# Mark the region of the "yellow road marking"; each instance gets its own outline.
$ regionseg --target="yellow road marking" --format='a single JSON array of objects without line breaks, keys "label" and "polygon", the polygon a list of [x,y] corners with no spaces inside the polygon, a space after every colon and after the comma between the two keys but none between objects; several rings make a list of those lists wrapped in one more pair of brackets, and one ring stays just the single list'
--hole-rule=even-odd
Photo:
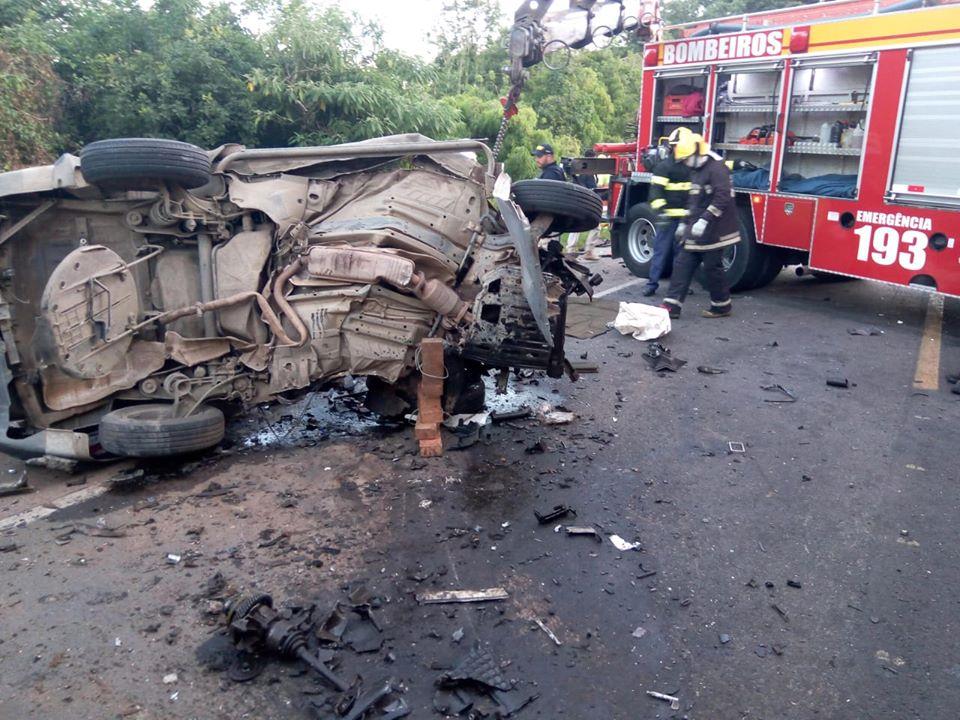
[{"label": "yellow road marking", "polygon": [[944,299],[942,295],[931,295],[928,302],[925,322],[917,361],[914,384],[917,389],[935,390],[939,388],[940,374],[941,339],[944,304]]}]

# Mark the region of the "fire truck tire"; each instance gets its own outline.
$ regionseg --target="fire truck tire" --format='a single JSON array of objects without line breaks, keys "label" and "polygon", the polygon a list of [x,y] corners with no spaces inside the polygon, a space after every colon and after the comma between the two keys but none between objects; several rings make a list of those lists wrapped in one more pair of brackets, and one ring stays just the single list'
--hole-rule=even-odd
[{"label": "fire truck tire", "polygon": [[[626,217],[626,222],[617,227],[619,231],[618,244],[621,257],[629,270],[636,276],[642,278],[649,278],[651,261],[653,257],[654,241],[658,219],[657,215],[647,204],[639,203],[630,208]],[[671,267],[666,267],[661,278],[669,278]]]},{"label": "fire truck tire", "polygon": [[598,227],[602,216],[602,202],[598,195],[591,190],[569,182],[550,180],[535,179],[514,182],[512,186],[512,193],[515,200],[529,220],[533,221],[539,213],[549,213],[555,217],[548,231],[549,234],[588,231]]},{"label": "fire truck tire", "polygon": [[[740,228],[740,242],[727,248],[724,254],[724,263],[725,273],[729,288],[733,292],[745,291],[757,288],[769,283],[783,266],[778,250],[757,244],[750,209],[737,208]],[[702,265],[696,272],[696,278],[703,286],[704,280]]]}]

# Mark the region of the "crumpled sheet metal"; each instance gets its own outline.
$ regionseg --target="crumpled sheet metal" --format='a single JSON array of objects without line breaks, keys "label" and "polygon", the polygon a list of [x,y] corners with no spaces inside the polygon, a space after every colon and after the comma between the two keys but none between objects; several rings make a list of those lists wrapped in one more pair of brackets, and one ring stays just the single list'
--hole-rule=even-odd
[{"label": "crumpled sheet metal", "polygon": [[[246,175],[259,174],[272,174],[297,170],[309,167],[316,167],[359,160],[371,163],[371,158],[358,158],[349,154],[349,148],[359,146],[367,146],[373,144],[391,144],[432,142],[431,138],[417,133],[409,133],[375,138],[354,143],[346,143],[336,146],[345,151],[343,157],[317,159],[311,158],[241,159],[231,165],[230,172]],[[451,153],[439,153],[435,155],[423,155],[439,166],[451,173],[464,177],[475,177],[478,166],[476,160],[463,154]]]},{"label": "crumpled sheet metal", "polygon": [[621,302],[617,316],[613,322],[613,327],[623,334],[631,334],[635,339],[643,341],[652,340],[668,334],[672,329],[669,313],[666,309],[641,303],[631,303]]}]

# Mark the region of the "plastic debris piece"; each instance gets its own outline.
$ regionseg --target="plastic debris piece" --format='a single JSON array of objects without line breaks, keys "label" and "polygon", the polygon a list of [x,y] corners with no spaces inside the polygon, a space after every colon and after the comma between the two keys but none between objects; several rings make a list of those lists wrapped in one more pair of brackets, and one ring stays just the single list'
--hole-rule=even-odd
[{"label": "plastic debris piece", "polygon": [[730,453],[745,453],[746,449],[744,443],[737,441],[729,441],[728,444],[728,449]]},{"label": "plastic debris piece", "polygon": [[634,629],[632,633],[631,632],[632,637],[639,639],[644,637],[647,633],[647,630],[641,626]]},{"label": "plastic debris piece", "polygon": [[618,535],[610,535],[609,538],[612,544],[621,552],[638,549],[641,547],[641,543],[637,542],[633,543],[627,541]]}]

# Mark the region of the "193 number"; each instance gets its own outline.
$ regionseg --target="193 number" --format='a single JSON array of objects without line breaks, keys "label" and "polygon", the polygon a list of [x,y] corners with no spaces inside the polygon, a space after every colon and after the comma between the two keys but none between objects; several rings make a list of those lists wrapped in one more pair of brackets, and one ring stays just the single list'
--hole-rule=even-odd
[{"label": "193 number", "polygon": [[894,228],[882,226],[874,228],[871,224],[857,228],[854,232],[859,238],[857,260],[864,262],[871,261],[879,265],[888,266],[898,264],[905,269],[913,271],[922,269],[926,260],[926,250],[929,240],[925,233],[915,230],[905,230],[902,234]]}]

